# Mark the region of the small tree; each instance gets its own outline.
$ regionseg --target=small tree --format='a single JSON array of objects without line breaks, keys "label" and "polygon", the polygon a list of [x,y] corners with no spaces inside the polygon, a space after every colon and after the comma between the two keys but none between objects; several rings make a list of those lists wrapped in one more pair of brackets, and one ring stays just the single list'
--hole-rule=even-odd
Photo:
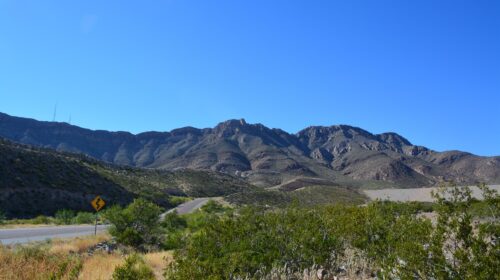
[{"label": "small tree", "polygon": [[136,199],[135,201],[125,208],[114,206],[104,213],[105,217],[112,225],[109,230],[110,234],[116,238],[119,243],[131,246],[137,249],[144,250],[151,246],[156,247],[161,243],[161,229],[159,220],[159,216],[161,213],[161,208],[154,204],[144,199]]}]

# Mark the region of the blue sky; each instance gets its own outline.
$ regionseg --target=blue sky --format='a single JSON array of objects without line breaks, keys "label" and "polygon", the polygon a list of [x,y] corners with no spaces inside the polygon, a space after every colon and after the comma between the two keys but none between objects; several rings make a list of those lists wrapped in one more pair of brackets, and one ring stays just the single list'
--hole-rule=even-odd
[{"label": "blue sky", "polygon": [[209,127],[229,118],[244,118],[251,123],[259,123],[293,132],[311,125],[348,124],[361,127],[375,133],[395,131],[414,143],[438,150],[460,149],[483,155],[500,155],[500,5],[500,1],[434,1],[346,1],[240,0],[102,1],[0,0],[0,112],[50,121],[57,102],[57,121],[68,121],[71,114],[73,124],[88,128],[140,132],[152,130],[165,131],[184,126]]}]

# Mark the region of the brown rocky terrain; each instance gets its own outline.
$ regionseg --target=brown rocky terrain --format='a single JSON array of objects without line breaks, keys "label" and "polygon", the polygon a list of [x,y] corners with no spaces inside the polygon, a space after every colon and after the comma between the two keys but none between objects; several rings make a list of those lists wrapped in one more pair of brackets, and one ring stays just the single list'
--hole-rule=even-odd
[{"label": "brown rocky terrain", "polygon": [[359,128],[343,125],[325,127],[315,126],[307,128],[295,134],[291,134],[279,129],[272,129],[260,124],[249,124],[242,120],[230,120],[219,124],[213,128],[200,129],[188,127],[173,130],[169,132],[147,132],[136,135],[126,132],[93,131],[64,123],[39,121],[0,114],[0,136],[18,142],[63,151],[82,153],[97,159],[114,164],[165,170],[175,170],[181,168],[216,171],[238,176],[255,185],[267,187],[276,186],[297,178],[319,178],[345,186],[363,186],[369,188],[392,187],[413,187],[432,186],[442,181],[454,181],[460,184],[472,184],[483,182],[491,184],[500,182],[500,157],[482,157],[459,151],[438,152],[411,143],[403,137],[395,133],[373,134]]}]

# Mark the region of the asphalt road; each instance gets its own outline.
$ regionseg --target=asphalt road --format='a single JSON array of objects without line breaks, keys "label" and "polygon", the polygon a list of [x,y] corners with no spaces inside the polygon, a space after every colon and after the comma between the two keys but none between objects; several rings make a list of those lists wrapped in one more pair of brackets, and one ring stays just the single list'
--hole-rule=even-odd
[{"label": "asphalt road", "polygon": [[[94,225],[76,225],[74,226],[45,226],[29,228],[4,229],[0,229],[0,244],[7,245],[39,241],[56,238],[65,238],[92,235],[94,234]],[[98,225],[98,232],[102,232],[108,227],[105,225]]]},{"label": "asphalt road", "polygon": [[176,210],[178,214],[186,214],[191,213],[200,208],[207,203],[210,199],[211,198],[197,198],[195,199],[187,202],[180,205],[175,208],[170,210],[163,214],[161,216],[162,220],[167,213],[170,213]]},{"label": "asphalt road", "polygon": [[[29,228],[4,229],[0,229],[0,243],[6,245],[26,243],[56,238],[66,238],[86,236],[94,234],[94,225],[75,225],[73,226],[45,226]],[[209,198],[198,198],[180,205],[167,212],[168,213],[176,210],[178,214],[184,214],[191,213],[201,207],[209,201]],[[98,232],[106,231],[107,225],[98,225]],[[162,219],[166,213],[161,214]]]}]

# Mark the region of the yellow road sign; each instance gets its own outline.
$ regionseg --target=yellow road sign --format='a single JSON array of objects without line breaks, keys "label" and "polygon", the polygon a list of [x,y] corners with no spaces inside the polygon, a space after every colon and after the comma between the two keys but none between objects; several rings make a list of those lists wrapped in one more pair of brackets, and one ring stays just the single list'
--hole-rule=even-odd
[{"label": "yellow road sign", "polygon": [[104,200],[99,196],[96,196],[91,202],[92,207],[97,211],[101,210],[105,205],[106,204]]}]

